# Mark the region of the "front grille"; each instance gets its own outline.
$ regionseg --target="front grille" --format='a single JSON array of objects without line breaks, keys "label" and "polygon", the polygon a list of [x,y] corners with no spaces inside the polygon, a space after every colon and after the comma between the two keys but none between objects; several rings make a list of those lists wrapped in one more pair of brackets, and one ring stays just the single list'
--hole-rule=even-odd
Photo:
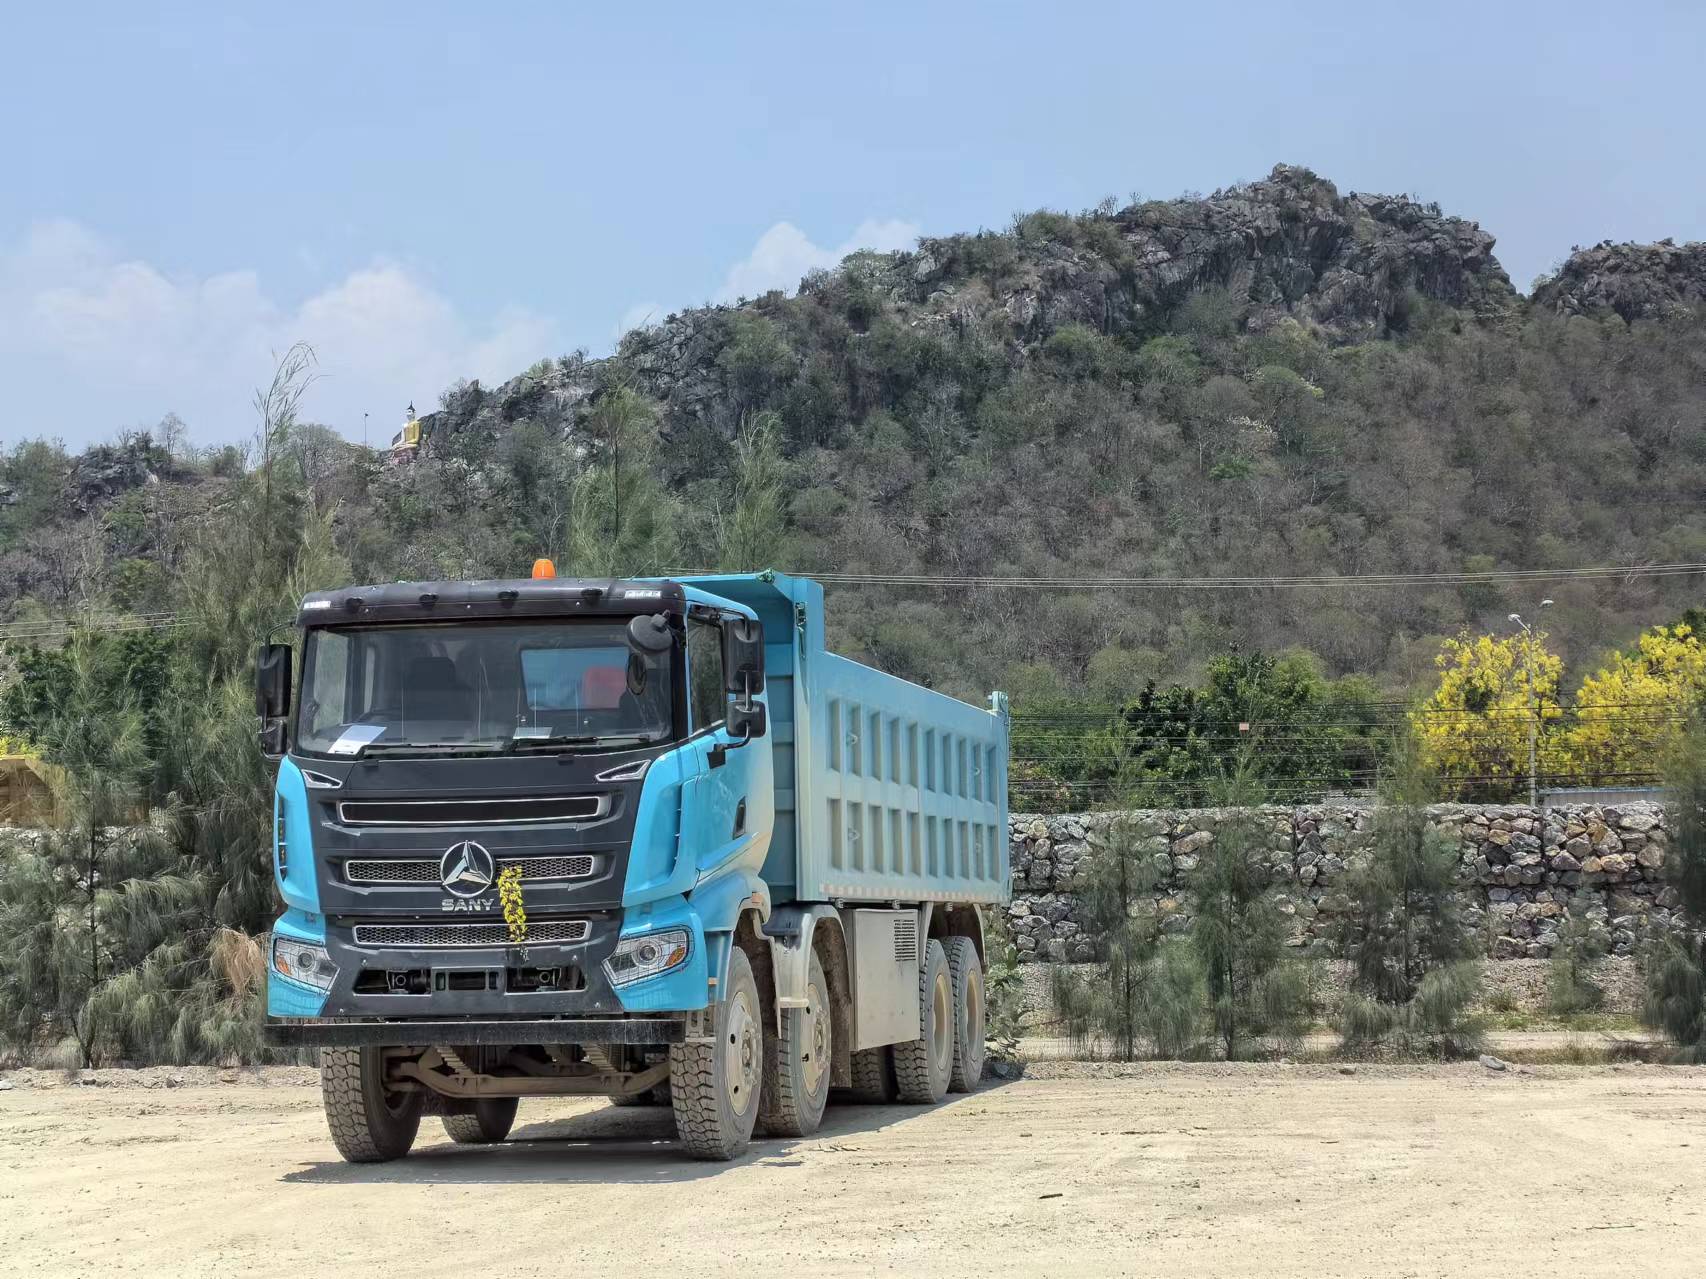
[{"label": "front grille", "polygon": [[[357,924],[354,929],[354,944],[366,947],[478,947],[505,946],[511,943],[506,923],[497,922],[413,924]],[[553,921],[528,921],[525,944],[577,943],[586,939],[590,927],[586,920],[557,920]]]},{"label": "front grille", "polygon": [[494,798],[448,800],[345,800],[338,804],[339,821],[345,825],[475,826],[578,822],[604,817],[608,810],[608,797],[599,793],[510,799]]},{"label": "front grille", "polygon": [[[351,860],[344,865],[347,882],[357,884],[432,885],[440,883],[440,861],[436,859]],[[566,855],[499,858],[496,866],[500,872],[512,866],[520,866],[524,882],[539,883],[585,878],[593,874],[596,862],[591,855]]]}]

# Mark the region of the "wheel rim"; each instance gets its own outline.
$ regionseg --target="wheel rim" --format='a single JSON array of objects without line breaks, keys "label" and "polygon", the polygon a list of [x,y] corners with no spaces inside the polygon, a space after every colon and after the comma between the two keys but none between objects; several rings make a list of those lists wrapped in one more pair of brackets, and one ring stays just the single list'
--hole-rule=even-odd
[{"label": "wheel rim", "polygon": [[760,1064],[759,1027],[750,993],[742,989],[730,999],[725,1037],[724,1084],[726,1098],[732,1110],[743,1114],[756,1096]]},{"label": "wheel rim", "polygon": [[965,991],[965,1055],[967,1060],[974,1063],[981,1059],[985,1042],[985,1016],[981,983],[975,972],[967,977]]},{"label": "wheel rim", "polygon": [[825,1013],[825,1003],[821,989],[814,984],[808,988],[808,1002],[803,1014],[807,1020],[803,1040],[807,1055],[802,1065],[807,1092],[815,1096],[827,1072],[831,1058],[830,1019]]},{"label": "wheel rim", "polygon": [[950,1065],[953,1041],[953,1028],[954,1022],[951,985],[946,971],[941,971],[938,975],[933,991],[932,1055],[939,1071],[946,1071]]},{"label": "wheel rim", "polygon": [[966,1059],[975,1059],[983,1050],[983,982],[978,982],[978,974],[969,974],[966,978]]}]

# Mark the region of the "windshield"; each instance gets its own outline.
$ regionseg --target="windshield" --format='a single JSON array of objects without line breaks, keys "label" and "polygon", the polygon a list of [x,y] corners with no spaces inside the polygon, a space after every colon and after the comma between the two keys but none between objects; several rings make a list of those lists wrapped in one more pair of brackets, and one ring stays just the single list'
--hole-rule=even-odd
[{"label": "windshield", "polygon": [[596,748],[638,744],[666,739],[673,729],[669,653],[632,659],[623,621],[574,621],[543,623],[317,628],[308,632],[296,742],[300,751],[351,756],[412,748],[518,750],[550,745]]}]

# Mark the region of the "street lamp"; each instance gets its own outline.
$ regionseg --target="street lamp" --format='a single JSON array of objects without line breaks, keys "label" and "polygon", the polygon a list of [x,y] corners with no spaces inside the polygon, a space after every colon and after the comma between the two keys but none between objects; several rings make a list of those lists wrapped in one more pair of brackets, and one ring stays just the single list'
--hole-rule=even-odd
[{"label": "street lamp", "polygon": [[[1508,614],[1508,620],[1518,626],[1525,635],[1524,664],[1527,677],[1526,686],[1529,705],[1528,743],[1529,806],[1538,810],[1537,743],[1540,712],[1535,684],[1536,679],[1533,659],[1534,633],[1518,613]],[[1553,600],[1549,598],[1540,601],[1540,610],[1552,606]]]}]

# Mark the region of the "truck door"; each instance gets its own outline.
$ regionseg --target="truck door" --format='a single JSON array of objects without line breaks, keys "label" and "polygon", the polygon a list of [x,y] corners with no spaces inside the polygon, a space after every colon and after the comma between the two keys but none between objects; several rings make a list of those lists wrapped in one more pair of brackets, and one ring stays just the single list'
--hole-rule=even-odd
[{"label": "truck door", "polygon": [[690,617],[687,630],[687,654],[691,727],[702,768],[684,787],[682,806],[682,849],[695,859],[698,877],[727,861],[754,831],[761,812],[768,812],[767,796],[755,794],[755,785],[768,783],[768,770],[759,768],[769,744],[761,742],[731,746],[732,739],[723,726],[727,716],[728,698],[724,686],[720,627],[711,622]]}]

